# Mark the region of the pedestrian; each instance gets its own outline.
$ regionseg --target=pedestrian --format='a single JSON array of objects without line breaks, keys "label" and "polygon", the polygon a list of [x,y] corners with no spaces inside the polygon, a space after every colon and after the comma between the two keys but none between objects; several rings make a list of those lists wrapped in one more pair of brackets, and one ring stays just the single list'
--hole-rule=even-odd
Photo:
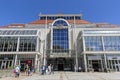
[{"label": "pedestrian", "polygon": [[16,78],[16,69],[14,68],[13,72]]},{"label": "pedestrian", "polygon": [[79,66],[78,71],[81,72],[81,66]]},{"label": "pedestrian", "polygon": [[31,70],[30,72],[30,67],[28,70],[28,76],[30,76]]},{"label": "pedestrian", "polygon": [[32,68],[32,73],[35,73],[35,69],[33,65]]},{"label": "pedestrian", "polygon": [[78,66],[74,65],[74,71],[77,72],[77,67]]},{"label": "pedestrian", "polygon": [[55,74],[54,73],[54,66],[55,65],[51,64],[51,73]]},{"label": "pedestrian", "polygon": [[40,74],[44,75],[46,71],[45,67],[46,69],[45,65],[42,65],[42,73]]},{"label": "pedestrian", "polygon": [[51,63],[48,67],[49,74],[51,74]]},{"label": "pedestrian", "polygon": [[15,70],[16,74],[16,76],[14,77],[19,77],[20,73],[20,69],[19,66],[16,66]]},{"label": "pedestrian", "polygon": [[25,72],[24,70],[25,73],[25,76],[28,75],[28,64],[26,64],[25,68]]}]

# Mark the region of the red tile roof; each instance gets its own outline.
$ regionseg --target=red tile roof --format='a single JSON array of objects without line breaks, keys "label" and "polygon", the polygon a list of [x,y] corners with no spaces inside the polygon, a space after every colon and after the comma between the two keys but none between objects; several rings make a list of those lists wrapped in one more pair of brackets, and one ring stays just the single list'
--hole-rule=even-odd
[{"label": "red tile roof", "polygon": [[[38,20],[34,21],[29,23],[30,24],[45,24],[46,22],[46,20]],[[75,20],[75,23],[78,24],[92,24],[90,22],[83,20]],[[51,23],[55,20],[47,20],[47,24]],[[74,24],[74,20],[68,20],[69,23],[72,24],[70,23]]]},{"label": "red tile roof", "polygon": [[11,24],[7,26],[17,26],[15,27],[20,26],[25,27],[25,24]]},{"label": "red tile roof", "polygon": [[0,26],[0,28],[5,28],[16,27],[25,27],[25,24],[9,24],[11,25],[4,26]]},{"label": "red tile roof", "polygon": [[120,26],[108,23],[96,23],[96,27],[103,28],[111,28],[120,27]]}]

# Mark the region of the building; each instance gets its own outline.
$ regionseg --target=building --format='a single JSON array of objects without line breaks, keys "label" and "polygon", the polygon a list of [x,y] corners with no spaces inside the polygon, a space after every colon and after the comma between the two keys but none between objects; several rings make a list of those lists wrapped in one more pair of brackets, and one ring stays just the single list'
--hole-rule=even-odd
[{"label": "building", "polygon": [[27,63],[30,67],[33,66],[35,67],[36,71],[40,71],[42,65],[46,65],[53,64],[56,71],[70,71],[74,70],[74,68],[78,69],[79,65],[81,67],[83,71],[113,71],[120,71],[120,28],[119,26],[107,23],[92,23],[82,19],[82,15],[80,14],[40,14],[38,20],[30,22],[31,23],[25,24],[11,24],[0,28],[0,69],[7,69],[12,68],[17,65],[21,65],[21,71],[23,71]]}]

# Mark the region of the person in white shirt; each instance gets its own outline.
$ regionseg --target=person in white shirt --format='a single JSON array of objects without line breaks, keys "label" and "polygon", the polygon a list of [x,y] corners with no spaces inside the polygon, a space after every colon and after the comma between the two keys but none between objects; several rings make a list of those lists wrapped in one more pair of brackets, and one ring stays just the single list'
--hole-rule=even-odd
[{"label": "person in white shirt", "polygon": [[19,66],[16,66],[15,70],[16,72],[16,77],[19,77],[20,74],[20,70]]},{"label": "person in white shirt", "polygon": [[51,63],[48,67],[49,74],[51,74]]}]

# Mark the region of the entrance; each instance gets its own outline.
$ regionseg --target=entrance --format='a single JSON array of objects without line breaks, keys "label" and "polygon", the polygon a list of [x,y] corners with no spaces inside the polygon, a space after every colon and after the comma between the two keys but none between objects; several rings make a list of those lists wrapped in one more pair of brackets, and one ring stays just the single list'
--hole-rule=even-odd
[{"label": "entrance", "polygon": [[98,72],[103,71],[103,69],[102,60],[88,60],[88,71],[93,71]]},{"label": "entrance", "polygon": [[21,60],[20,63],[21,68],[20,69],[21,71],[25,71],[25,68],[27,64],[31,70],[32,66],[32,62],[33,64],[32,60]]},{"label": "entrance", "polygon": [[47,65],[52,64],[53,64],[55,72],[56,71],[72,71],[74,67],[72,66],[74,65],[72,65],[74,61],[72,60],[74,59],[68,58],[51,58],[47,59]]},{"label": "entrance", "polygon": [[92,61],[92,65],[95,72],[96,70],[98,72],[100,67],[99,64],[100,63],[96,60]]},{"label": "entrance", "polygon": [[63,64],[58,64],[58,71],[63,71],[64,69],[64,68]]}]

